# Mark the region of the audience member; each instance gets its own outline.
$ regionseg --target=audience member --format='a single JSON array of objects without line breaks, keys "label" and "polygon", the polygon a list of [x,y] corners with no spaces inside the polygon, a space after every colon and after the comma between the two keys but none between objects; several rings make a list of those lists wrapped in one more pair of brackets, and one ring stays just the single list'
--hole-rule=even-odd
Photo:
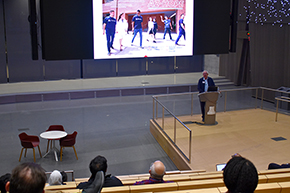
[{"label": "audience member", "polygon": [[268,169],[279,169],[286,168],[290,168],[290,164],[289,163],[278,165],[280,164],[275,163],[271,163],[268,165]]},{"label": "audience member", "polygon": [[104,187],[123,186],[122,182],[116,177],[115,176],[111,176],[111,174],[106,175],[107,167],[107,161],[105,157],[99,155],[96,157],[91,161],[89,166],[91,174],[90,178],[89,178],[88,182],[83,182],[78,185],[77,188],[81,189],[85,189],[89,187],[92,184],[94,184],[95,177],[98,171],[102,171],[105,177],[104,178],[104,182],[103,187]]},{"label": "audience member", "polygon": [[60,172],[62,176],[62,184],[65,185],[64,181],[65,182],[67,182],[67,174],[63,171]]},{"label": "audience member", "polygon": [[223,179],[226,186],[228,190],[227,193],[253,193],[255,190],[257,186],[258,182],[258,174],[256,168],[252,162],[242,157],[238,154],[237,156],[235,155],[229,160],[224,169],[223,174]]},{"label": "audience member", "polygon": [[0,179],[0,189],[1,193],[6,193],[6,191],[5,187],[7,182],[10,181],[11,175],[12,174],[8,173],[6,174],[1,176]]},{"label": "audience member", "polygon": [[44,170],[38,164],[32,163],[24,163],[19,165],[13,169],[10,181],[6,183],[6,191],[8,191],[11,193],[44,193],[44,189],[46,181],[46,175]]},{"label": "audience member", "polygon": [[133,184],[135,185],[148,184],[161,183],[165,183],[170,182],[172,181],[165,181],[164,182],[163,177],[166,173],[166,168],[162,162],[158,160],[151,164],[149,171],[150,176],[148,180],[138,181]]},{"label": "audience member", "polygon": [[62,177],[61,173],[57,170],[54,170],[50,175],[48,182],[50,186],[53,185],[62,185]]}]

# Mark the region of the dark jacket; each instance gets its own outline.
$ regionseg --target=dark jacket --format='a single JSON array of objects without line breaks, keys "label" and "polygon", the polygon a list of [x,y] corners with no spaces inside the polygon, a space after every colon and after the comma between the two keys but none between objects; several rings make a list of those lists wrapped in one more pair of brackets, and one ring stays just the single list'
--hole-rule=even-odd
[{"label": "dark jacket", "polygon": [[[205,90],[205,85],[204,78],[203,77],[199,79],[198,85],[198,89],[199,93],[205,92],[204,88]],[[207,78],[208,84],[208,86],[215,86],[215,84],[212,78],[210,77]]]},{"label": "dark jacket", "polygon": [[[122,182],[116,177],[109,174],[105,176],[104,183],[103,187],[108,187],[119,186],[123,186]],[[84,189],[88,188],[88,187],[94,180],[94,178],[91,178],[87,181],[89,182],[84,182],[80,183],[77,187],[79,189]]]}]

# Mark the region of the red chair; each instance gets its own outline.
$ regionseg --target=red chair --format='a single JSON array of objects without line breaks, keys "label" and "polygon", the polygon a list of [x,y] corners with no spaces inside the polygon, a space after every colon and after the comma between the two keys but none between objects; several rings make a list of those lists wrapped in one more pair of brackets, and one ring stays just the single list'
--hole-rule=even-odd
[{"label": "red chair", "polygon": [[73,147],[76,158],[78,161],[78,157],[74,146],[76,142],[76,139],[77,133],[75,130],[74,133],[70,134],[69,133],[66,137],[62,138],[59,140],[61,148],[60,153],[60,161],[62,161],[62,152],[64,147]]},{"label": "red chair", "polygon": [[22,153],[23,153],[23,149],[25,149],[25,153],[24,157],[26,157],[27,150],[28,148],[32,148],[33,150],[34,162],[36,161],[35,156],[35,151],[34,147],[38,147],[39,152],[41,159],[42,157],[40,149],[39,144],[40,143],[39,138],[38,136],[28,135],[24,132],[20,134],[19,135],[19,139],[20,137],[21,144],[23,148],[22,148],[19,160],[19,162],[21,161]]},{"label": "red chair", "polygon": [[[48,129],[45,131],[65,131],[63,126],[61,125],[50,125]],[[49,146],[49,142],[52,148],[52,140],[49,140],[48,138],[47,149],[46,153],[48,152]]]}]

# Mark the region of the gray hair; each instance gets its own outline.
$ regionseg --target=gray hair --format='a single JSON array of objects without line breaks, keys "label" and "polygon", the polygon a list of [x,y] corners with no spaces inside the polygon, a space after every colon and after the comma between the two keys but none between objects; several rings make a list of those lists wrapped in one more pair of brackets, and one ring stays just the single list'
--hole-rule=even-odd
[{"label": "gray hair", "polygon": [[156,160],[156,161],[152,163],[151,164],[150,168],[151,172],[151,176],[156,179],[162,179],[166,171],[166,168],[164,164],[164,170],[162,174],[161,175],[156,173],[155,169],[155,165],[153,164],[158,161],[162,162],[160,160]]}]

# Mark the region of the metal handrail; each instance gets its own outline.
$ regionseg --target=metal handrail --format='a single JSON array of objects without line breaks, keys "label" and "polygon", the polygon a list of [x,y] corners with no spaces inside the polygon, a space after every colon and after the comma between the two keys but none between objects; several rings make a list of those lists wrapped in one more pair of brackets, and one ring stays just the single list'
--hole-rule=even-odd
[{"label": "metal handrail", "polygon": [[[179,122],[189,131],[192,131],[181,121],[168,109],[157,99],[153,96],[152,95],[153,100],[154,100],[162,106],[162,108],[163,108]],[[155,118],[154,116],[153,119]],[[157,109],[157,106],[156,107]]]},{"label": "metal handrail", "polygon": [[[178,147],[176,143],[176,121],[177,121],[185,128],[189,131],[189,154],[187,158],[184,153],[178,148],[179,150],[182,154],[187,159],[190,164],[191,162],[191,155],[192,137],[192,131],[181,121],[168,109],[157,99],[157,97],[152,96],[153,100],[153,108],[157,107],[156,108],[156,120],[157,118],[157,108],[158,110],[157,103],[162,106],[162,128],[163,132],[165,132],[164,129],[164,110],[166,110],[174,119],[174,135],[173,140],[171,139],[175,145],[177,147]],[[155,119],[154,114],[154,108],[153,111],[153,119]],[[156,106],[155,104],[156,101]],[[170,138],[168,135],[167,136]]]},{"label": "metal handrail", "polygon": [[277,101],[276,109],[276,113],[275,122],[277,122],[278,115],[278,111],[279,101],[282,101],[290,103],[290,98],[285,96],[281,96],[279,97],[275,97],[275,98]]},{"label": "metal handrail", "polygon": [[[188,159],[190,164],[191,156],[191,135],[192,131],[182,122],[168,109],[157,99],[160,97],[178,96],[191,95],[191,117],[193,114],[193,96],[194,94],[198,94],[200,92],[188,92],[186,93],[174,93],[170,94],[156,95],[152,96],[153,100],[153,119],[155,119],[155,115],[157,120],[158,118],[158,103],[162,108],[162,129],[164,129],[164,110],[165,110],[175,119],[174,122],[174,138],[173,140],[171,139],[177,147],[176,142],[176,120],[180,123],[181,123],[183,127],[187,129],[190,133],[189,142],[190,143],[189,150],[189,157]],[[255,99],[256,99],[255,108],[257,108],[258,91],[261,89],[261,95],[260,100],[261,98],[261,104],[260,108],[263,109],[264,93],[265,90],[270,91],[289,94],[289,92],[283,91],[282,91],[275,89],[263,87],[247,87],[245,88],[227,89],[223,90],[219,90],[220,93],[225,93],[224,95],[225,99],[224,108],[224,112],[226,112],[227,97],[227,93],[230,92],[236,91],[251,90],[256,90],[256,94]],[[280,98],[274,98],[278,101],[281,101],[290,102],[290,98],[288,97],[281,96]],[[278,102],[277,101],[276,120],[277,121],[278,106]],[[184,153],[179,149],[183,154],[186,157]]]}]

